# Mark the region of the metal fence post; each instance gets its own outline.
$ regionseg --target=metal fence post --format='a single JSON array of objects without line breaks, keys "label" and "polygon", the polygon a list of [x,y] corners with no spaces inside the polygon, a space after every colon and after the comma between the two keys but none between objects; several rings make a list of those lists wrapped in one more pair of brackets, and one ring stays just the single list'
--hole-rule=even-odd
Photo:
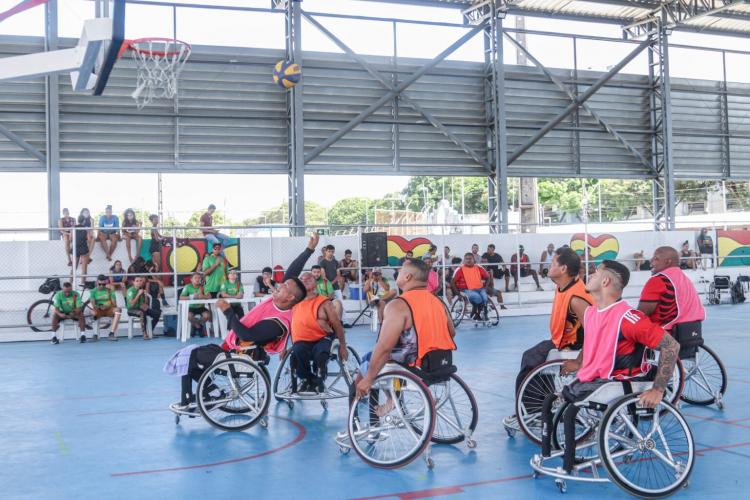
[{"label": "metal fence post", "polygon": [[363,257],[362,250],[362,227],[357,225],[357,232],[359,253],[358,266],[357,264],[358,278],[359,291],[358,304],[358,309],[361,314],[362,311],[362,301],[364,293],[362,282]]},{"label": "metal fence post", "polygon": [[175,307],[176,311],[180,310],[179,309],[178,277],[177,268],[177,231],[173,225],[172,230],[172,248],[171,262],[173,274],[173,284]]}]

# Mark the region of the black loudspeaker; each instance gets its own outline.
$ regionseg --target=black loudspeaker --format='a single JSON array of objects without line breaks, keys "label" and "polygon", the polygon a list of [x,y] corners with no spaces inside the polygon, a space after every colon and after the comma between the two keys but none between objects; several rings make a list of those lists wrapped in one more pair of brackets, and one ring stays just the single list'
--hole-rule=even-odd
[{"label": "black loudspeaker", "polygon": [[387,232],[374,232],[372,233],[363,233],[362,238],[362,247],[361,251],[362,259],[362,266],[367,267],[379,267],[388,265],[387,243]]}]

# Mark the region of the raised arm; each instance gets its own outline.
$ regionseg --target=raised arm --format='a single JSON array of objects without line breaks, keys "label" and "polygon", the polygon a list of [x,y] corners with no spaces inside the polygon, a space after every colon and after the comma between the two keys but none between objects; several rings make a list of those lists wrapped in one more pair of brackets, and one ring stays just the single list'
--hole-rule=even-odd
[{"label": "raised arm", "polygon": [[289,266],[284,276],[284,281],[290,278],[297,277],[301,274],[307,261],[314,252],[319,240],[319,235],[316,233],[312,233],[307,246]]}]

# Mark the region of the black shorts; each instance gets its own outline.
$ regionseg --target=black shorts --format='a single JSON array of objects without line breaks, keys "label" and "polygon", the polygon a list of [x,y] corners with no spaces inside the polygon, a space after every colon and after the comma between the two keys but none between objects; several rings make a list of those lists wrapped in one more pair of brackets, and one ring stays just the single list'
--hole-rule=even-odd
[{"label": "black shorts", "polygon": [[205,306],[201,306],[199,307],[190,307],[189,309],[189,313],[191,313],[195,315],[201,315],[206,312],[208,312],[208,310]]},{"label": "black shorts", "polygon": [[149,253],[153,254],[154,253],[160,253],[162,248],[162,243],[157,240],[151,240],[151,242],[149,248]]}]

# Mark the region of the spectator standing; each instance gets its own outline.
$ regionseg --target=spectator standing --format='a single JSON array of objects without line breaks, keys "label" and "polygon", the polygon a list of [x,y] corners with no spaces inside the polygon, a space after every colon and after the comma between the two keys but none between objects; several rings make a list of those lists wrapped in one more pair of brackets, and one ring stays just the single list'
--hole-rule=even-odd
[{"label": "spectator standing", "polygon": [[158,228],[160,221],[158,215],[154,214],[149,216],[149,220],[152,224],[152,228],[150,232],[150,238],[149,253],[151,256],[151,261],[160,268],[162,262],[161,255],[164,246],[168,246],[172,242],[169,238],[162,236]]},{"label": "spectator standing", "polygon": [[[524,247],[520,244],[518,248],[518,253],[514,253],[511,259],[511,272],[514,282],[514,290],[518,289],[519,270],[520,272],[520,277],[532,276],[532,277],[536,285],[536,291],[543,291],[543,289],[540,285],[537,272],[531,268],[529,257],[524,252]],[[519,261],[518,256],[520,255],[520,265],[518,265]]]},{"label": "spectator standing", "polygon": [[229,245],[230,236],[221,233],[213,227],[213,215],[216,210],[216,205],[210,204],[207,210],[200,218],[200,227],[203,235],[209,245],[212,245],[216,243],[220,243],[222,249]]},{"label": "spectator standing", "polygon": [[78,223],[75,230],[75,245],[73,258],[75,262],[75,268],[81,270],[81,284],[85,285],[88,264],[91,260],[89,256],[91,251],[89,244],[90,240],[89,235],[91,221],[90,217],[86,218],[82,213],[78,218]]},{"label": "spectator standing", "polygon": [[[92,260],[91,255],[94,249],[96,240],[94,236],[93,223],[93,219],[88,208],[83,208],[79,214],[78,219],[78,226],[88,228],[85,233],[86,248],[88,248],[88,262],[94,261]],[[77,237],[76,239],[77,245],[81,245],[81,239]]]},{"label": "spectator standing", "polygon": [[540,260],[539,274],[544,278],[546,278],[548,274],[550,265],[555,251],[555,247],[551,242],[547,247],[545,251],[543,251],[541,255]]},{"label": "spectator standing", "polygon": [[108,204],[105,208],[105,214],[100,217],[98,223],[98,238],[103,249],[107,260],[111,261],[119,239],[120,229],[120,222],[118,217],[112,213],[112,206]]},{"label": "spectator standing", "polygon": [[474,263],[478,265],[481,261],[481,256],[477,253],[479,252],[479,248],[478,244],[474,243],[476,244],[472,244],[471,248],[471,252],[474,258]]},{"label": "spectator standing", "polygon": [[135,213],[131,208],[127,208],[123,214],[122,233],[128,256],[131,263],[134,261],[131,253],[131,247],[130,242],[135,239],[136,242],[136,249],[135,256],[140,256],[142,245],[141,223],[136,218]]},{"label": "spectator standing", "polygon": [[689,247],[689,242],[687,239],[682,245],[680,255],[680,269],[697,269],[697,263],[696,254]]},{"label": "spectator standing", "polygon": [[356,270],[358,265],[357,261],[352,259],[352,250],[346,249],[344,254],[344,258],[339,261],[339,271],[342,281],[341,289],[343,290],[345,284],[349,282],[357,282]]},{"label": "spectator standing", "polygon": [[68,267],[72,266],[71,253],[72,255],[72,230],[76,225],[76,219],[70,216],[69,210],[67,208],[63,208],[61,217],[58,222],[58,227],[60,230],[61,238],[64,242],[65,251],[68,262]]},{"label": "spectator standing", "polygon": [[203,274],[205,279],[204,292],[213,298],[217,298],[222,285],[226,279],[226,273],[227,269],[226,260],[222,254],[222,247],[220,243],[214,243],[212,247],[212,252],[204,256],[202,267]]},{"label": "spectator standing", "polygon": [[253,289],[254,297],[265,297],[271,294],[278,284],[272,279],[273,271],[270,267],[264,267],[260,276],[256,277]]},{"label": "spectator standing", "polygon": [[[222,283],[218,297],[225,298],[243,299],[244,295],[244,288],[240,280],[237,270],[233,268],[229,270],[226,281]],[[238,318],[244,317],[244,310],[241,303],[231,302],[230,306],[234,311]]]},{"label": "spectator standing", "polygon": [[59,340],[56,335],[60,322],[69,319],[78,321],[80,332],[80,343],[86,342],[85,330],[86,328],[85,319],[83,314],[81,296],[77,291],[74,291],[70,282],[64,282],[61,290],[57,292],[53,298],[53,304],[54,312],[51,322],[51,327],[53,334],[51,341],[54,344],[58,344]]},{"label": "spectator standing", "polygon": [[448,246],[444,246],[444,252],[442,257],[438,258],[437,262],[440,267],[444,264],[447,268],[452,262],[452,258],[453,259],[450,253],[450,249]]},{"label": "spectator standing", "polygon": [[335,258],[335,247],[329,243],[324,249],[323,257],[318,263],[325,274],[326,279],[333,285],[334,293],[334,298],[339,301],[343,300],[340,283],[340,272],[339,274],[340,263]]},{"label": "spectator standing", "polygon": [[501,255],[495,252],[495,244],[489,244],[485,253],[481,257],[481,262],[489,265],[483,266],[488,269],[493,281],[487,282],[487,289],[488,293],[495,296],[501,309],[508,309],[504,306],[501,287],[503,277],[505,281],[505,290],[508,291],[510,274]]},{"label": "spectator standing", "polygon": [[708,228],[702,228],[696,240],[698,251],[702,257],[701,261],[701,265],[704,270],[707,269],[709,261],[712,268],[714,264],[713,255],[714,248],[713,240],[710,234],[708,234]]}]

